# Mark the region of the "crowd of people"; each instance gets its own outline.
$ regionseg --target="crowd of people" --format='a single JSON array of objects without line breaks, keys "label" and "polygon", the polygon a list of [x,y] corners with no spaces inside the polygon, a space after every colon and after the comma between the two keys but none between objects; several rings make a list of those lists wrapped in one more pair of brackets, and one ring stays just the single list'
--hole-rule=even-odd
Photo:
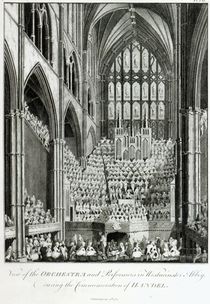
[{"label": "crowd of people", "polygon": [[29,108],[26,102],[25,103],[25,109],[24,107],[25,114],[25,118],[28,122],[38,137],[41,141],[43,145],[47,148],[49,148],[50,135],[49,130],[47,125],[43,124],[43,123],[39,118],[29,111]]},{"label": "crowd of people", "polygon": [[160,140],[161,141],[155,140],[152,144],[152,153],[151,158],[144,160],[122,161],[118,160],[114,161],[113,158],[108,155],[106,157],[107,161],[106,165],[109,190],[111,200],[126,199],[130,199],[141,200],[143,204],[151,204],[149,205],[160,204],[169,205],[170,201],[170,185],[173,180],[175,175],[174,146],[173,142],[169,139],[168,141]]},{"label": "crowd of people", "polygon": [[73,154],[66,145],[64,152],[65,159],[63,164],[65,164],[64,169],[65,170],[67,179],[69,180],[70,186],[71,199],[76,207],[78,212],[84,207],[88,214],[89,207],[89,203],[91,203],[93,209],[97,209],[97,204],[101,204],[106,202],[106,187],[104,171],[102,156],[98,152],[97,147],[90,156],[87,161],[86,169],[83,171],[78,162]]},{"label": "crowd of people", "polygon": [[[50,261],[67,261],[68,259],[68,253],[66,245],[64,241],[60,241],[54,240],[50,232],[46,234],[37,235],[33,235],[25,238],[25,252],[27,260],[32,262],[41,261],[49,262]],[[7,250],[5,255],[5,259],[8,263],[9,262],[15,261],[15,251],[14,247],[10,245]]]},{"label": "crowd of people", "polygon": [[196,252],[195,256],[193,258],[193,263],[200,262],[204,263],[208,262],[208,255],[206,250],[204,248],[203,252],[202,249],[199,244],[196,244],[195,252]]},{"label": "crowd of people", "polygon": [[161,240],[158,237],[154,240],[147,240],[144,236],[141,241],[136,241],[128,239],[120,240],[118,242],[112,239],[112,240],[108,242],[103,234],[100,234],[100,238],[98,240],[88,241],[90,240],[84,241],[81,235],[74,237],[69,247],[69,259],[71,260],[79,258],[77,257],[96,256],[102,259],[117,260],[121,259],[149,261],[157,261],[171,259],[179,259],[181,247],[177,248],[177,240],[171,237],[167,240]]},{"label": "crowd of people", "polygon": [[[75,207],[74,221],[97,222],[126,222],[147,221],[170,220],[170,186],[175,176],[174,144],[171,139],[167,140],[152,140],[151,158],[144,160],[115,160],[112,141],[102,138],[87,159],[86,166],[82,167],[66,144],[64,148],[64,171],[69,184],[71,205]],[[151,261],[178,258],[180,254],[180,248],[177,248],[177,240],[170,238],[166,241],[158,238],[149,241],[144,238],[140,241],[132,242],[128,240],[114,241],[107,242],[103,234],[99,239],[83,240],[81,235],[75,236],[70,242],[58,241],[53,240],[52,234],[30,236],[26,238],[26,253],[28,261],[65,261],[89,257],[95,259],[142,259]],[[44,204],[40,200],[26,194],[25,199],[25,209],[24,213],[26,225],[46,224],[56,222],[49,210],[45,211]],[[200,212],[195,221],[189,224],[189,228],[197,232],[203,237],[207,237],[207,201],[201,204]],[[30,113],[26,104],[25,108],[26,118],[45,146],[49,146],[49,131],[46,137],[46,127],[39,122],[37,117]],[[15,255],[12,246],[9,246],[6,253],[6,261],[14,261]],[[14,222],[5,214],[5,227],[14,226]],[[197,248],[197,256],[199,256],[199,248]]]},{"label": "crowd of people", "polygon": [[[178,260],[179,259],[181,247],[177,248],[177,240],[171,237],[167,240],[161,240],[158,238],[149,241],[144,236],[141,241],[136,241],[128,239],[116,241],[112,239],[108,243],[104,234],[100,233],[98,238],[94,237],[93,240],[87,239],[86,240],[80,235],[75,234],[71,240],[67,242],[54,240],[50,232],[49,234],[45,234],[26,237],[25,242],[25,249],[27,260],[32,262],[41,261],[49,262],[54,261],[89,261],[113,260],[111,261],[122,260],[153,261],[169,260],[174,259]],[[9,246],[5,254],[6,261],[14,261],[15,254],[12,246]]]},{"label": "crowd of people", "polygon": [[147,220],[150,221],[167,220],[165,221],[170,220],[170,211],[168,209],[164,210],[160,209],[152,209],[151,206],[148,210],[147,208]]},{"label": "crowd of people", "polygon": [[132,199],[139,202],[146,207],[147,212],[141,215],[141,209],[126,206],[126,210],[130,210],[129,216],[122,211],[118,205],[118,210],[110,210],[110,218],[114,220],[127,221],[131,219],[144,219],[145,215],[147,220],[168,220],[170,217],[170,185],[175,175],[174,148],[174,144],[171,139],[167,140],[153,140],[152,147],[151,158],[145,160],[121,161],[114,158],[113,144],[110,139],[102,138],[87,159],[87,164],[85,169],[83,170],[73,154],[66,145],[64,152],[64,168],[70,184],[71,202],[75,207],[75,219],[79,221],[93,221],[98,219],[103,209],[109,201],[109,206],[113,205],[117,206],[120,199]]},{"label": "crowd of people", "polygon": [[107,248],[106,249],[108,258],[115,256],[116,260],[120,257],[125,257],[134,259],[138,259],[150,261],[157,261],[171,259],[175,258],[178,259],[180,255],[181,248],[177,249],[177,240],[170,237],[169,240],[160,240],[160,238],[156,238],[155,240],[148,241],[145,237],[140,241],[136,241],[132,243],[128,241],[129,242],[120,242],[118,243],[113,240],[107,244]]},{"label": "crowd of people", "polygon": [[27,193],[26,195],[25,200],[25,213],[24,211],[25,224],[27,225],[46,224],[53,223],[55,222],[55,218],[51,215],[51,212],[49,208],[47,211],[45,211],[43,202],[35,197],[34,195],[30,197]]},{"label": "crowd of people", "polygon": [[51,261],[60,259],[64,261],[68,259],[67,249],[64,241],[61,241],[53,240],[51,233],[41,235],[29,237],[30,238],[27,237],[25,241],[26,251],[27,260],[32,261],[40,261],[38,260],[47,261]]},{"label": "crowd of people", "polygon": [[203,201],[201,204],[200,209],[199,207],[199,212],[195,220],[194,220],[188,224],[188,227],[199,234],[202,237],[207,237],[208,235],[208,201]]},{"label": "crowd of people", "polygon": [[144,207],[140,201],[136,200],[137,201],[129,201],[129,203],[125,203],[119,204],[121,203],[117,202],[116,201],[111,204],[109,220],[112,221],[126,222],[145,221],[147,220],[147,215],[145,207]]},{"label": "crowd of people", "polygon": [[5,227],[10,227],[14,226],[14,222],[6,213],[5,215]]}]

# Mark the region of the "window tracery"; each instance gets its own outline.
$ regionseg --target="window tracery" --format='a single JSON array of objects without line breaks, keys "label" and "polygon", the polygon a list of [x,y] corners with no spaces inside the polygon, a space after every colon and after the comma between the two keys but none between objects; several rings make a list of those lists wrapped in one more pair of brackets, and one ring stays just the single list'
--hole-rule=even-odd
[{"label": "window tracery", "polygon": [[25,30],[27,34],[46,59],[50,62],[51,62],[51,45],[50,24],[50,20],[47,5],[43,3],[34,3],[30,4],[25,4]]},{"label": "window tracery", "polygon": [[118,118],[118,111],[122,116],[122,125],[126,126],[128,122],[135,127],[141,127],[146,117],[148,126],[152,128],[153,137],[158,138],[161,136],[165,137],[165,131],[166,109],[167,105],[166,98],[166,86],[167,80],[159,63],[154,54],[140,43],[136,41],[133,41],[120,52],[116,57],[110,69],[108,76],[108,92],[107,96],[108,100],[108,109],[112,109],[112,115],[108,114],[108,126],[112,125]]}]

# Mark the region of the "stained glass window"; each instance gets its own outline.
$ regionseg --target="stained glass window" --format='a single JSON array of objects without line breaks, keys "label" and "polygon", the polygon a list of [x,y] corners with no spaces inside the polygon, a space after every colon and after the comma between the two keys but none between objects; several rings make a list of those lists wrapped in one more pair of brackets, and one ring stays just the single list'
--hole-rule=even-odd
[{"label": "stained glass window", "polygon": [[147,82],[143,82],[142,87],[142,100],[148,100],[149,95],[148,94],[148,83]]},{"label": "stained glass window", "polygon": [[138,82],[134,82],[132,88],[133,88],[132,93],[133,98],[131,99],[136,100],[140,100],[140,84]]},{"label": "stained glass window", "polygon": [[[121,70],[121,64],[122,66],[121,57],[121,53],[116,59],[116,71],[119,73]],[[114,71],[115,70],[111,71],[114,72]]]},{"label": "stained glass window", "polygon": [[123,56],[123,68],[126,74],[127,73],[128,73],[130,69],[130,51],[128,48],[124,51]]},{"label": "stained glass window", "polygon": [[155,102],[152,102],[150,108],[150,119],[152,120],[156,120],[157,118],[156,111],[157,113],[156,109],[157,107]]},{"label": "stained glass window", "polygon": [[114,118],[114,103],[112,102],[110,102],[108,108],[108,116],[109,120],[113,120]]},{"label": "stained glass window", "polygon": [[116,106],[116,112],[117,118],[120,117],[118,118],[122,119],[122,105],[119,101]]},{"label": "stained glass window", "polygon": [[138,102],[134,102],[133,105],[133,120],[139,120],[140,118],[140,104]]},{"label": "stained glass window", "polygon": [[109,101],[113,101],[114,99],[114,85],[111,81],[111,83],[109,83],[109,88],[108,97]]},{"label": "stained glass window", "polygon": [[144,49],[142,53],[142,68],[143,72],[147,72],[149,67],[149,61],[148,63],[149,59],[149,54],[147,49]]},{"label": "stained glass window", "polygon": [[[108,128],[113,128],[113,120],[115,121],[120,118],[122,127],[127,125],[130,119],[130,127],[133,122],[136,128],[141,127],[145,124],[145,118],[146,120],[146,125],[152,129],[152,136],[155,138],[164,137],[167,108],[167,90],[166,79],[162,68],[155,55],[155,52],[150,51],[137,41],[133,41],[118,53],[115,58],[110,67],[110,70],[107,76],[107,93],[108,105],[111,104],[108,108]],[[110,134],[109,129],[107,134]]]},{"label": "stained glass window", "polygon": [[165,116],[165,107],[163,102],[160,102],[158,106],[158,119],[160,120],[164,120]]},{"label": "stained glass window", "polygon": [[117,101],[121,101],[121,83],[119,82],[117,82],[116,87],[116,99]]},{"label": "stained glass window", "polygon": [[153,102],[154,101],[156,100],[156,83],[153,81],[151,84],[150,89],[151,87],[150,98]]},{"label": "stained glass window", "polygon": [[130,119],[130,105],[127,101],[124,105],[124,119],[126,120]]}]

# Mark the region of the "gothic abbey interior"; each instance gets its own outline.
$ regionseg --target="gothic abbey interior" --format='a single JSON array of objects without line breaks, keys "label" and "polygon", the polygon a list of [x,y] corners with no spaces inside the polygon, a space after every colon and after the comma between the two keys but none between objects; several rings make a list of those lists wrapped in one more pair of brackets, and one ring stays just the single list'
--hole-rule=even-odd
[{"label": "gothic abbey interior", "polygon": [[208,86],[207,24],[208,4],[144,3],[64,3],[5,3],[4,8],[4,88],[5,190],[5,262],[31,261],[98,262],[114,261],[206,263],[208,259],[208,186],[207,182],[208,168],[207,130]]}]

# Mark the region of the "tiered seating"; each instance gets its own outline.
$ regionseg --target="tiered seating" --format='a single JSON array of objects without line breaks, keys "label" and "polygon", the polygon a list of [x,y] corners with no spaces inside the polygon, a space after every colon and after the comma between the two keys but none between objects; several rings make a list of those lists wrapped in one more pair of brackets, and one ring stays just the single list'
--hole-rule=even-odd
[{"label": "tiered seating", "polygon": [[65,149],[65,169],[66,175],[70,183],[71,198],[75,206],[76,214],[76,220],[83,221],[93,221],[95,217],[101,213],[101,207],[106,205],[107,196],[106,193],[106,184],[105,180],[103,159],[102,159],[100,147],[98,146],[93,152],[90,156],[87,161],[87,165],[86,169],[82,173],[82,170],[74,156],[68,148],[67,146]]},{"label": "tiered seating", "polygon": [[39,118],[29,111],[29,107],[28,106],[26,102],[24,110],[25,112],[25,117],[28,122],[32,128],[33,130],[41,141],[43,145],[47,148],[49,148],[50,134],[47,125],[44,125],[43,123]]},{"label": "tiered seating", "polygon": [[[91,155],[87,158],[87,168],[83,171],[71,151],[66,146],[65,151],[65,169],[66,175],[70,182],[71,198],[75,206],[77,221],[94,221],[98,220],[101,214],[101,208],[105,207],[108,201],[116,206],[119,199],[133,199],[140,202],[140,204],[145,206],[146,210],[146,214],[139,209],[127,206],[122,211],[118,205],[118,211],[109,207],[110,219],[120,221],[139,220],[147,218],[147,220],[168,220],[170,217],[170,185],[174,177],[175,172],[174,153],[174,143],[169,139],[168,141],[160,140],[153,141],[152,146],[152,154],[151,159],[135,161],[114,161],[113,145],[111,141],[103,138],[98,144]],[[129,216],[123,212],[128,209]]]},{"label": "tiered seating", "polygon": [[121,161],[111,162],[109,158],[107,163],[106,163],[108,175],[110,195],[112,200],[122,198],[133,198],[137,199],[142,198],[151,201],[151,194],[154,201],[157,195],[157,201],[169,199],[170,184],[174,177],[174,166],[173,145],[170,139],[168,142],[164,141],[155,141],[153,144],[154,146],[151,158],[144,161],[143,160],[137,161]]},{"label": "tiered seating", "polygon": [[116,202],[114,203],[112,203],[110,213],[110,218],[109,216],[110,221],[128,222],[143,221],[147,220],[146,215],[146,210],[144,206],[142,205],[140,201],[136,201],[135,204],[129,203],[120,204]]},{"label": "tiered seating", "polygon": [[26,225],[30,225],[45,224],[54,223],[55,221],[55,219],[53,218],[49,209],[46,212],[44,209],[43,204],[44,203],[39,200],[36,200],[35,196],[33,195],[31,198],[28,194],[25,199],[25,212],[24,217],[25,215],[25,221]]}]

